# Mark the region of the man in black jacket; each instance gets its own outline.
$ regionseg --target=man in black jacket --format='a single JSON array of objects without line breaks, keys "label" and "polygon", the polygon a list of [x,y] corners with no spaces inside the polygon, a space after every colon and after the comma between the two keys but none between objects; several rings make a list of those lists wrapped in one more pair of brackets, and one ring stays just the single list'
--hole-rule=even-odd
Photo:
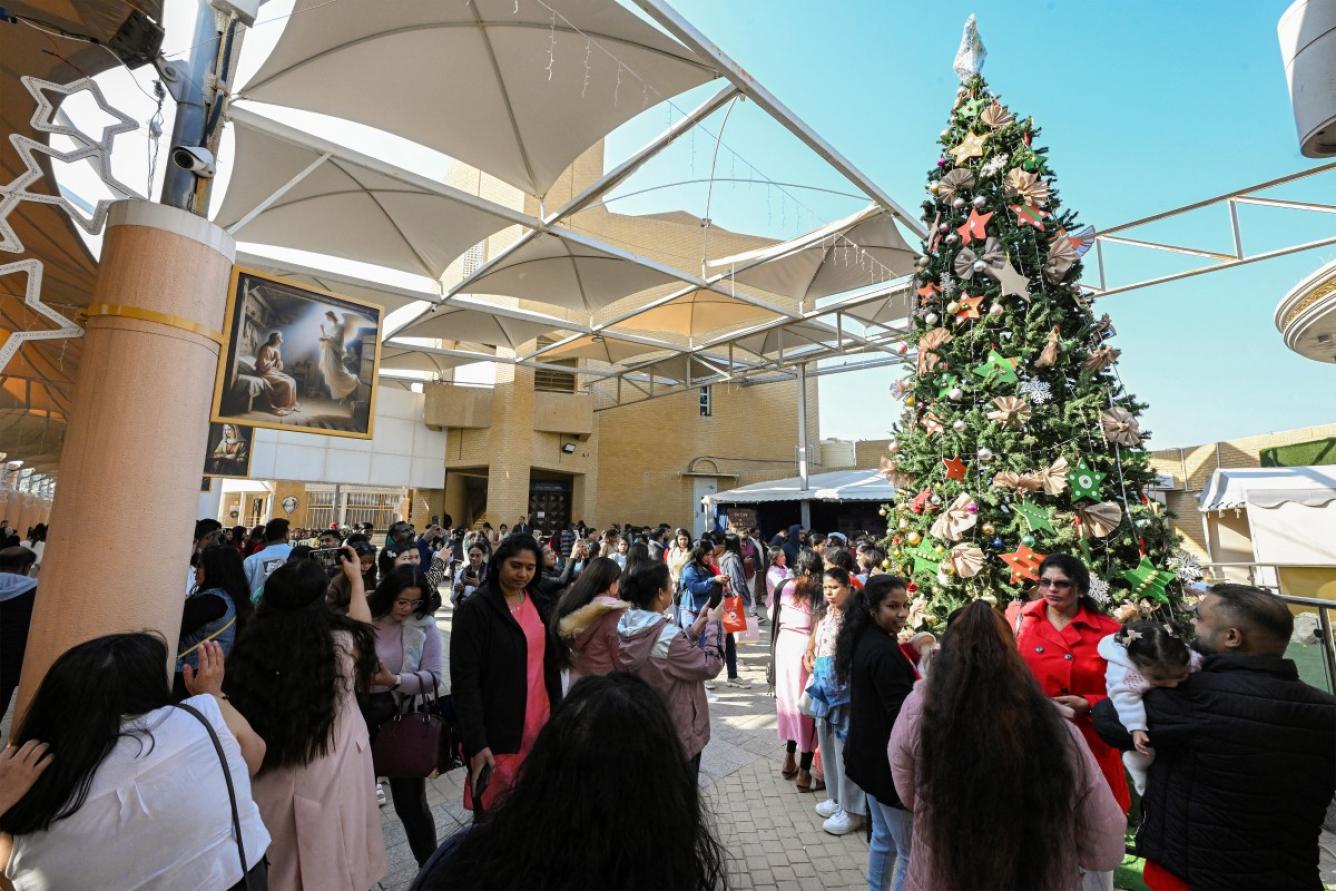
[{"label": "man in black jacket", "polygon": [[[1156,752],[1143,801],[1143,821],[1138,833],[1138,850],[1147,859],[1146,878],[1151,887],[1171,884],[1173,876],[1195,889],[1320,889],[1318,839],[1324,814],[1336,788],[1336,698],[1299,681],[1295,664],[1283,656],[1293,628],[1293,617],[1281,598],[1249,585],[1222,584],[1212,587],[1192,611],[1197,647],[1206,657],[1200,671],[1176,688],[1151,689],[1144,697],[1150,743]],[[1094,707],[1094,725],[1107,742],[1127,750],[1133,743],[1108,699]]]}]

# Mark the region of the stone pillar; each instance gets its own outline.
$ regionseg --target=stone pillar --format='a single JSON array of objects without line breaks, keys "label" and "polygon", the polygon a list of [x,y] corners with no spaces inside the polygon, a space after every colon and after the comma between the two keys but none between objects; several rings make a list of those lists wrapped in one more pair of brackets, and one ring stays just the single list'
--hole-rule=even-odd
[{"label": "stone pillar", "polygon": [[[59,489],[50,516],[55,533],[47,545],[21,679],[18,709],[24,708],[53,660],[73,645],[108,633],[149,630],[163,634],[173,652],[179,632],[184,588],[225,311],[227,289],[235,248],[234,240],[219,227],[186,211],[138,199],[114,204],[106,228],[99,273],[90,304],[80,364],[59,467]],[[146,529],[151,547],[120,566],[112,555],[123,552],[126,523]],[[106,555],[111,561],[99,571],[90,571],[89,554]],[[124,515],[125,504],[134,504],[136,516]]]}]

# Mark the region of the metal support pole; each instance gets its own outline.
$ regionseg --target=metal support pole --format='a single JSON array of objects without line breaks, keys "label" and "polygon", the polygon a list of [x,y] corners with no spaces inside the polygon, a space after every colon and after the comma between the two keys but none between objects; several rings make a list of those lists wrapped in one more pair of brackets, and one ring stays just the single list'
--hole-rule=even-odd
[{"label": "metal support pole", "polygon": [[[806,387],[807,379],[806,363],[799,363],[798,368],[798,441],[797,450],[798,472],[801,490],[806,491],[808,486],[807,423],[806,419],[807,403]],[[804,498],[800,503],[800,522],[804,529],[810,528],[811,519],[810,512],[810,502]]]},{"label": "metal support pole", "polygon": [[193,45],[186,64],[168,69],[175,72],[175,84],[170,77],[165,78],[177,103],[170,153],[160,203],[204,215],[208,208],[193,208],[196,183],[196,174],[177,161],[177,148],[203,148],[206,140],[206,85],[212,77],[219,49],[213,9],[206,0],[196,0],[197,9]]}]

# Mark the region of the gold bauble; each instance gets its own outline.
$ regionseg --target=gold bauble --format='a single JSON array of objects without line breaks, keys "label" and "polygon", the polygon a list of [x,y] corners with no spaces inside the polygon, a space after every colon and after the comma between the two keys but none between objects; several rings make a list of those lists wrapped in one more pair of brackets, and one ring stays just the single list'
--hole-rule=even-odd
[{"label": "gold bauble", "polygon": [[909,533],[906,539],[911,546],[918,546],[922,540],[921,533],[914,531]]},{"label": "gold bauble", "polygon": [[984,535],[991,536],[995,534],[996,530],[995,526],[990,523],[986,523],[981,526],[981,531]]},{"label": "gold bauble", "polygon": [[907,530],[909,527],[909,522],[907,518],[902,517],[899,521],[898,528],[902,530]]}]

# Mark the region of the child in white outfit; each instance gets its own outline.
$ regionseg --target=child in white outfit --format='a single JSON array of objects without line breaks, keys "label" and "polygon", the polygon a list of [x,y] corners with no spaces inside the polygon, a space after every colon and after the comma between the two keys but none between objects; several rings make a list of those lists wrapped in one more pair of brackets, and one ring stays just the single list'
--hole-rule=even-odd
[{"label": "child in white outfit", "polygon": [[1131,735],[1136,748],[1124,752],[1123,761],[1139,794],[1144,794],[1148,770],[1155,757],[1147,730],[1146,713],[1142,698],[1146,691],[1155,687],[1175,687],[1200,668],[1201,656],[1187,646],[1177,630],[1168,624],[1148,621],[1129,622],[1120,632],[1103,638],[1098,645],[1098,654],[1107,661],[1106,687],[1121,722]]}]

